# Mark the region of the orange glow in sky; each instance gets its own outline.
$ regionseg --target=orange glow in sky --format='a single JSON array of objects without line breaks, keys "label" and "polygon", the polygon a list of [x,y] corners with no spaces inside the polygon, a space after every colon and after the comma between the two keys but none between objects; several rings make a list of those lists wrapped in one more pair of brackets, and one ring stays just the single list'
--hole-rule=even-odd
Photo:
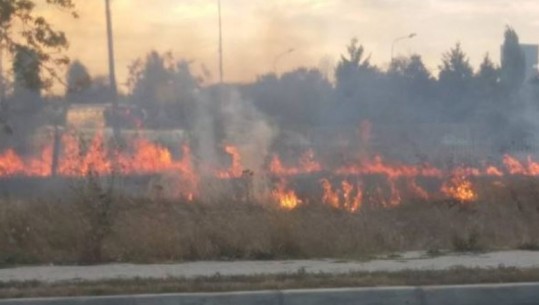
[{"label": "orange glow in sky", "polygon": [[[414,32],[419,35],[413,39],[399,42],[396,48],[396,55],[420,54],[435,73],[442,54],[459,41],[475,67],[488,51],[493,59],[497,59],[505,25],[513,26],[523,42],[539,43],[539,1],[533,0],[364,0],[275,0],[271,1],[253,0],[222,0],[225,61],[225,81],[240,82],[253,80],[257,75],[273,70],[275,56],[290,48],[297,50],[278,60],[278,68],[280,72],[302,66],[319,67],[329,74],[352,37],[357,37],[371,56],[372,61],[383,68],[390,60],[391,45],[394,38]],[[119,84],[126,83],[129,63],[153,49],[163,52],[171,51],[179,58],[194,60],[194,70],[200,73],[205,66],[212,74],[211,83],[217,79],[217,6],[215,0],[112,0],[112,5],[118,78]],[[80,59],[94,76],[107,73],[104,0],[78,0],[77,5],[80,18],[75,20],[58,10],[44,9],[44,14],[51,17],[58,28],[67,32],[71,45],[68,55],[73,59]]]}]

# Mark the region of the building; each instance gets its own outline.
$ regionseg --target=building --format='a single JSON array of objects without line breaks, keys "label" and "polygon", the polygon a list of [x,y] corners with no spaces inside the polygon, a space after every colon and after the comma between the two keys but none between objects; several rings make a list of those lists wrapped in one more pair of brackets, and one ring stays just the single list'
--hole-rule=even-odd
[{"label": "building", "polygon": [[[539,45],[535,44],[521,44],[521,47],[525,56],[526,66],[526,81],[538,74],[539,56]],[[503,58],[503,44],[500,48],[500,54]]]},{"label": "building", "polygon": [[539,45],[533,44],[521,44],[521,46],[525,55],[526,63],[526,79],[529,79],[534,76],[537,75],[539,60]]}]

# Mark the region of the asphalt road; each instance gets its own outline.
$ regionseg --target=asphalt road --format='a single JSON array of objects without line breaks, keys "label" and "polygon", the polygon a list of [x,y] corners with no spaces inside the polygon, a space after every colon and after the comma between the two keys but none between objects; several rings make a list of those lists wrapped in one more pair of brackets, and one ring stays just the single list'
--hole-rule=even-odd
[{"label": "asphalt road", "polygon": [[334,289],[247,292],[151,295],[143,295],[103,297],[56,298],[42,299],[0,300],[0,305],[69,305],[73,304],[96,305],[148,305],[152,304],[175,305],[285,305],[535,305],[539,304],[539,283],[534,284],[486,285],[458,286],[408,287],[374,288]]}]

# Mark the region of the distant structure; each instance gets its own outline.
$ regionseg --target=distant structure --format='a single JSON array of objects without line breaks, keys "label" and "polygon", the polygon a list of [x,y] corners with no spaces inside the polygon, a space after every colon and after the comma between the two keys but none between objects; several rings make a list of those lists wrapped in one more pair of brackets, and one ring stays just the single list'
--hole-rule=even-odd
[{"label": "distant structure", "polygon": [[539,56],[539,45],[535,44],[521,44],[521,48],[523,49],[525,55],[526,63],[526,79],[530,79],[530,78],[535,76],[538,72]]}]

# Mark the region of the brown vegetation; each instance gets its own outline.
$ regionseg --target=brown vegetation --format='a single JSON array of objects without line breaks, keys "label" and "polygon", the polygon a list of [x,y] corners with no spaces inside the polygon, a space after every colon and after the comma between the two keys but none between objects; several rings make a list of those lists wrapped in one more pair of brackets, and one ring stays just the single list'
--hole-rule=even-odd
[{"label": "brown vegetation", "polygon": [[6,266],[26,264],[80,264],[106,262],[127,262],[148,263],[199,260],[302,258],[363,258],[378,254],[412,250],[428,250],[432,253],[442,250],[467,251],[525,248],[536,248],[539,243],[539,208],[536,182],[528,178],[523,178],[507,186],[493,187],[492,181],[477,185],[482,198],[476,202],[464,203],[450,201],[428,202],[408,202],[392,208],[364,206],[355,214],[321,205],[301,206],[291,211],[258,204],[237,203],[224,199],[219,202],[205,203],[143,198],[132,198],[115,194],[93,183],[61,200],[4,200],[0,206],[0,264]]}]

